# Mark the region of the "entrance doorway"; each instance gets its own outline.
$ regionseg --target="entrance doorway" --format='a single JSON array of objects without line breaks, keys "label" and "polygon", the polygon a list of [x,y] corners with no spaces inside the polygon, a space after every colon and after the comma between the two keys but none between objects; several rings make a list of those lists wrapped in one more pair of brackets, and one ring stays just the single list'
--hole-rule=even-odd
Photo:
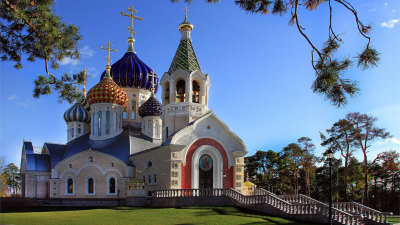
[{"label": "entrance doorway", "polygon": [[201,156],[199,162],[199,188],[213,188],[213,161],[211,156],[207,154],[205,154]]}]

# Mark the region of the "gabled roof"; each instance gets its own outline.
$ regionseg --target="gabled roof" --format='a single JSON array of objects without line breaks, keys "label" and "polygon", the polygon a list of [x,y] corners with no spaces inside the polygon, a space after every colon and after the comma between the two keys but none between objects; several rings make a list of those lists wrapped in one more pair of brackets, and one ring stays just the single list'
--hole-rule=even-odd
[{"label": "gabled roof", "polygon": [[168,73],[172,74],[175,70],[182,69],[188,71],[189,73],[196,70],[201,70],[200,66],[198,62],[197,58],[190,39],[184,39],[186,40],[181,40],[179,45],[172,62],[168,71]]}]

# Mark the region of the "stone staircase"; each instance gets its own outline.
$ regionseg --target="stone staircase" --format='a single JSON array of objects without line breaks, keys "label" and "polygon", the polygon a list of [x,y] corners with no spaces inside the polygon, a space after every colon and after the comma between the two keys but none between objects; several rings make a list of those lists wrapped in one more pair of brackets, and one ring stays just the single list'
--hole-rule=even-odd
[{"label": "stone staircase", "polygon": [[[308,222],[323,223],[328,223],[329,205],[306,196],[302,195],[276,195],[264,189],[257,189],[254,195],[246,196],[233,189],[175,189],[173,190],[156,190],[152,192],[153,198],[159,200],[163,199],[166,202],[171,202],[182,205],[181,202],[191,202],[197,205],[207,205],[207,201],[213,202],[213,206],[217,202],[221,202],[221,206],[226,205],[237,206],[257,211],[271,215]],[[333,224],[356,225],[378,224],[389,225],[387,221],[387,217],[390,213],[383,213],[357,203],[335,203],[332,208],[332,218]],[[220,201],[211,201],[215,198]]]}]

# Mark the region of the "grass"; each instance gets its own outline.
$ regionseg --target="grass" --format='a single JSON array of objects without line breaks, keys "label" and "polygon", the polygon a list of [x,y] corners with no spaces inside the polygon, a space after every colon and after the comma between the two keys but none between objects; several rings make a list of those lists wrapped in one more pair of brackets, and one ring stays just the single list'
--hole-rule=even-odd
[{"label": "grass", "polygon": [[399,223],[400,225],[400,215],[396,215],[398,216],[392,216],[388,217],[388,222],[395,223],[393,224],[398,224]]},{"label": "grass", "polygon": [[66,224],[70,225],[77,224],[168,224],[186,225],[197,224],[240,224],[253,225],[257,224],[276,225],[305,225],[311,223],[303,223],[276,217],[267,216],[242,209],[231,207],[198,207],[176,208],[145,208],[125,207],[103,208],[64,207],[36,207],[34,208],[2,209],[0,217],[0,224],[22,224],[26,225],[33,224],[38,224],[42,225],[51,224]]}]

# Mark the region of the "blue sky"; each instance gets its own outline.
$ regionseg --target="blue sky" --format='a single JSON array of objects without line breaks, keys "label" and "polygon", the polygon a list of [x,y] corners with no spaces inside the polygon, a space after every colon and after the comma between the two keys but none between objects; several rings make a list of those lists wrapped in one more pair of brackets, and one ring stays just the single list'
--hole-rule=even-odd
[{"label": "blue sky", "polygon": [[[400,151],[400,0],[377,0],[351,1],[359,13],[360,19],[366,24],[372,24],[372,44],[381,54],[380,66],[364,72],[355,66],[347,72],[346,77],[359,81],[360,93],[350,100],[346,108],[338,109],[310,90],[314,75],[310,62],[310,48],[294,26],[288,26],[290,13],[282,17],[270,15],[265,16],[249,14],[241,10],[230,0],[212,6],[199,0],[189,5],[189,20],[194,26],[192,40],[202,71],[209,74],[211,82],[209,106],[245,143],[250,155],[257,150],[271,150],[279,151],[288,144],[303,136],[309,136],[317,147],[316,154],[320,155],[324,149],[320,145],[319,131],[323,131],[350,112],[367,113],[378,117],[377,125],[387,129],[393,135],[392,139],[374,143],[370,150],[370,159],[380,151],[392,149]],[[83,37],[80,46],[82,56],[80,60],[65,60],[54,74],[73,73],[86,68],[93,77],[88,80],[88,89],[97,83],[106,63],[104,59],[106,53],[98,48],[109,40],[118,51],[110,56],[114,63],[122,57],[127,48],[129,19],[119,14],[133,3],[138,11],[137,15],[143,18],[143,22],[135,22],[135,49],[140,59],[160,75],[167,71],[179,44],[180,34],[177,28],[184,18],[183,3],[173,4],[168,0],[128,1],[56,1],[55,11],[65,22],[77,25]],[[67,135],[63,114],[69,106],[67,102],[58,103],[55,95],[41,97],[37,99],[32,97],[33,81],[38,74],[44,74],[44,62],[39,60],[33,63],[24,61],[22,70],[15,70],[12,62],[1,62],[0,73],[0,156],[6,156],[6,162],[13,162],[19,165],[23,140],[31,140],[35,146],[42,146],[44,142],[66,143]],[[354,16],[338,5],[334,4],[334,28],[345,42],[337,56],[345,57],[362,51],[366,42],[356,30]],[[327,38],[328,9],[325,4],[313,12],[300,10],[300,21],[313,41],[319,47]],[[359,150],[355,155],[361,159]]]}]

